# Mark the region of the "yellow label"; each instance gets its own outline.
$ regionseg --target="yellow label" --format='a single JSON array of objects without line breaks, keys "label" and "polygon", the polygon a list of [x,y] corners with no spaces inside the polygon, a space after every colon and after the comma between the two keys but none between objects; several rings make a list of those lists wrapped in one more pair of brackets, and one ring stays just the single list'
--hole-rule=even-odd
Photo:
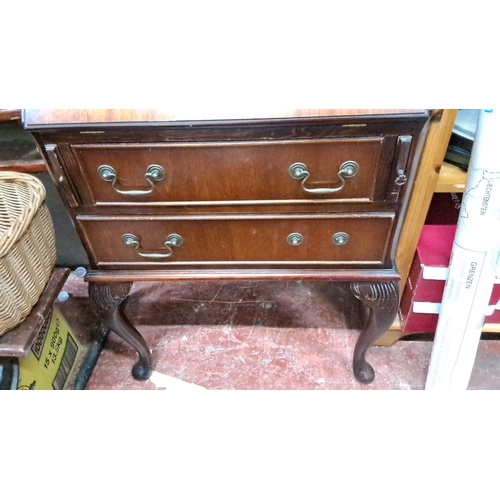
[{"label": "yellow label", "polygon": [[29,354],[20,360],[19,367],[20,373],[19,377],[18,390],[61,390],[66,387],[81,350],[81,346],[71,331],[68,324],[58,308],[54,306],[52,311],[34,341]]}]

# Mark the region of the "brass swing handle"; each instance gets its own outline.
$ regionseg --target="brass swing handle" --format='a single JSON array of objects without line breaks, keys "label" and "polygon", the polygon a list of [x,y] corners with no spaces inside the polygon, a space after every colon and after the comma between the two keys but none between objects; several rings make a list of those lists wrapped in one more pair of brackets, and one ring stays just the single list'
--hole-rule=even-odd
[{"label": "brass swing handle", "polygon": [[301,163],[294,163],[289,169],[289,173],[292,178],[296,180],[302,180],[302,189],[306,192],[312,194],[317,194],[321,195],[326,194],[332,194],[341,191],[345,185],[345,179],[355,177],[359,171],[359,165],[353,161],[346,161],[340,166],[338,175],[342,185],[336,188],[315,188],[311,189],[306,187],[305,184],[309,178],[310,174],[305,164]]},{"label": "brass swing handle", "polygon": [[119,190],[116,186],[118,179],[115,169],[108,165],[101,165],[98,169],[98,174],[100,178],[107,182],[112,182],[112,186],[115,191],[121,195],[138,196],[147,195],[152,193],[156,182],[162,181],[165,177],[164,169],[159,165],[153,164],[148,167],[144,177],[151,187],[149,190]]},{"label": "brass swing handle", "polygon": [[128,246],[133,247],[136,249],[138,255],[145,258],[158,259],[168,258],[172,256],[174,250],[170,247],[180,247],[183,243],[183,239],[180,235],[176,234],[172,234],[168,236],[164,244],[164,246],[168,249],[168,253],[144,253],[139,251],[140,245],[138,238],[132,234],[123,234],[122,239],[123,243]]}]

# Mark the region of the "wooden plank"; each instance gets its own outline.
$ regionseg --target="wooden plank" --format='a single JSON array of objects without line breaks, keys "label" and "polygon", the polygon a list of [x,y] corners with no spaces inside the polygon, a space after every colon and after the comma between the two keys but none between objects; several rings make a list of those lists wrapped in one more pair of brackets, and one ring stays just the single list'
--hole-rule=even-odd
[{"label": "wooden plank", "polygon": [[22,113],[21,114],[21,109],[0,109],[0,122],[5,122],[20,121]]},{"label": "wooden plank", "polygon": [[46,319],[52,308],[54,302],[63,287],[69,273],[69,269],[63,268],[56,268],[53,273],[43,293],[25,320],[16,327],[2,336],[0,336],[0,357],[23,357],[31,347],[32,343]]},{"label": "wooden plank", "polygon": [[[445,109],[440,120],[431,122],[421,158],[412,194],[403,226],[396,255],[396,264],[401,276],[400,287],[400,295],[403,293],[419,239],[438,180],[439,175],[443,165],[446,152],[458,112],[458,109]],[[384,346],[392,345],[405,335],[400,329],[399,320],[396,320],[391,329],[378,339],[375,345]]]},{"label": "wooden plank", "polygon": [[431,121],[427,137],[422,154],[410,201],[403,226],[396,254],[396,264],[401,276],[400,291],[402,295],[420,236],[436,186],[439,172],[442,166],[451,135],[458,111],[457,109],[445,109],[440,121]]},{"label": "wooden plank", "polygon": [[463,193],[467,177],[467,172],[454,165],[444,162],[439,173],[438,180],[436,185],[435,192],[440,193]]},{"label": "wooden plank", "polygon": [[388,331],[373,344],[376,346],[391,346],[395,344],[399,339],[407,334],[402,333],[399,318],[400,317],[396,317],[395,321]]},{"label": "wooden plank", "polygon": [[254,106],[246,108],[244,106],[227,108],[217,105],[217,107],[200,109],[195,108],[163,109],[80,109],[25,109],[23,122],[26,128],[49,125],[123,123],[143,123],[212,120],[250,120],[259,119],[302,118],[352,116],[385,115],[424,115],[428,111],[423,109],[350,109],[346,110],[334,109],[274,109],[267,107],[259,109]]},{"label": "wooden plank", "polygon": [[121,269],[113,270],[90,270],[85,277],[85,281],[93,282],[164,281],[195,280],[250,280],[261,281],[270,280],[274,281],[297,280],[312,280],[361,281],[399,281],[399,275],[392,269],[367,270],[361,269],[327,269],[305,268],[289,269],[285,268],[277,269],[266,268],[262,269],[257,268],[225,269],[200,269],[196,270],[184,269],[146,270],[138,270],[134,269],[128,270]]},{"label": "wooden plank", "polygon": [[31,160],[32,161],[0,161],[0,171],[9,171],[25,173],[31,174],[38,173],[47,173],[47,168],[45,162],[42,160],[37,161]]},{"label": "wooden plank", "polygon": [[[419,333],[413,333],[403,332],[401,329],[399,319],[396,319],[391,327],[383,336],[378,339],[374,345],[379,346],[391,346],[404,337],[413,335],[417,335]],[[482,329],[482,333],[489,334],[496,334],[500,333],[500,324],[485,324]]]}]

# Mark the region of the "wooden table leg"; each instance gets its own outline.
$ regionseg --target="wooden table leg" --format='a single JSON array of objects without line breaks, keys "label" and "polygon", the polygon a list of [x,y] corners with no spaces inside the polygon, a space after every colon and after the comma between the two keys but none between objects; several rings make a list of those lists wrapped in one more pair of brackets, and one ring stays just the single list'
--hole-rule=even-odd
[{"label": "wooden table leg", "polygon": [[361,332],[355,347],[353,358],[353,369],[356,379],[361,382],[367,384],[371,383],[375,377],[375,373],[371,365],[366,361],[365,356],[369,347],[390,328],[396,316],[399,303],[399,288],[397,282],[356,282],[351,284],[351,289],[355,297],[359,299],[362,303],[369,307],[369,311],[368,320]]},{"label": "wooden table leg", "polygon": [[151,354],[144,339],[127,318],[123,311],[123,303],[129,292],[133,282],[115,282],[99,283],[89,282],[89,296],[93,306],[102,319],[105,326],[118,335],[135,349],[139,356],[139,361],[133,366],[132,373],[135,379],[140,380],[148,380],[151,374]]}]

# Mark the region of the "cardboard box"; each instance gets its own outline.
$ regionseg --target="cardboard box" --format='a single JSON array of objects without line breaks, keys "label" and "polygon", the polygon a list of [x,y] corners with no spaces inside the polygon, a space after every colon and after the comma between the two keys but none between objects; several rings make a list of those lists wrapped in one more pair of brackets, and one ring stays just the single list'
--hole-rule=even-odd
[{"label": "cardboard box", "polygon": [[59,293],[64,289],[72,291],[72,281],[81,279],[76,270],[73,274],[66,268],[55,268],[44,291],[27,318],[13,329],[0,337],[0,388],[11,390],[84,390],[99,357],[103,345],[108,335],[108,330],[100,328],[98,318],[89,319],[88,328],[95,331],[95,335],[88,335],[88,329],[76,330],[71,329],[64,316],[68,314],[74,314],[74,307],[78,308],[78,301],[72,300],[71,293]]},{"label": "cardboard box", "polygon": [[54,306],[37,335],[28,354],[19,360],[19,375],[18,390],[62,390],[67,389],[76,366],[79,357],[82,351],[82,346],[76,338],[58,307]]},{"label": "cardboard box", "polygon": [[[401,302],[399,312],[399,317],[402,331],[406,333],[434,333],[436,330],[441,301],[443,296],[456,229],[456,225],[425,225],[422,231],[417,250]],[[497,276],[490,301],[490,305],[485,312],[485,324],[500,324],[500,280]]]}]

